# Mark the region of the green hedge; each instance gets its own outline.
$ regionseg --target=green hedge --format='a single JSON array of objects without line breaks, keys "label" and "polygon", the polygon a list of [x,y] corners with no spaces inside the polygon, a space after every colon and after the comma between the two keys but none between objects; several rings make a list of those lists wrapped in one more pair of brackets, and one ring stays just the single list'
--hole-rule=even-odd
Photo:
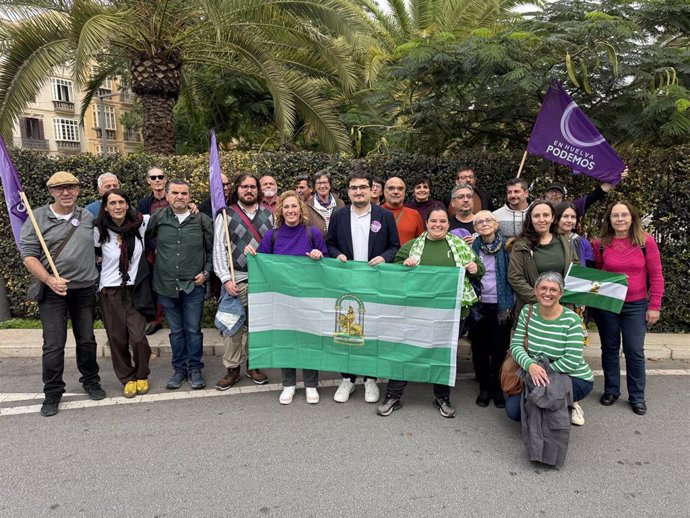
[{"label": "green hedge", "polygon": [[[690,298],[684,284],[690,271],[690,254],[687,237],[690,214],[690,145],[671,148],[626,148],[619,151],[631,170],[630,177],[610,195],[610,199],[627,198],[652,220],[647,230],[654,231],[659,240],[667,283],[661,322],[652,329],[658,331],[690,331]],[[349,173],[356,168],[363,169],[378,177],[399,176],[408,181],[422,173],[432,179],[434,197],[441,198],[453,187],[455,169],[461,164],[471,165],[477,173],[479,185],[493,194],[497,205],[502,204],[505,181],[515,176],[522,151],[485,151],[468,149],[453,157],[437,158],[419,155],[374,155],[358,161],[331,155],[304,152],[290,153],[221,153],[221,166],[226,173],[246,168],[258,175],[269,174],[275,176],[281,189],[292,188],[296,176],[328,168],[333,174],[335,191],[346,197],[345,181]],[[208,155],[162,157],[145,154],[99,157],[84,154],[53,159],[39,153],[11,148],[11,153],[32,206],[37,207],[50,201],[44,181],[57,170],[69,170],[83,182],[80,200],[84,205],[97,197],[95,181],[100,173],[111,172],[118,176],[124,189],[136,200],[148,193],[144,172],[150,165],[158,165],[166,171],[169,178],[182,177],[190,181],[193,199],[199,203],[208,196]],[[0,271],[7,283],[12,315],[20,317],[36,317],[37,306],[24,300],[28,277],[14,245],[6,211],[0,211],[0,252],[5,259],[0,265]],[[554,180],[562,182],[573,197],[590,192],[597,184],[592,178],[571,176],[568,171],[536,157],[529,157],[522,175],[530,182],[533,195],[541,194],[546,184]],[[585,225],[591,237],[597,234],[604,203],[590,209]]]}]

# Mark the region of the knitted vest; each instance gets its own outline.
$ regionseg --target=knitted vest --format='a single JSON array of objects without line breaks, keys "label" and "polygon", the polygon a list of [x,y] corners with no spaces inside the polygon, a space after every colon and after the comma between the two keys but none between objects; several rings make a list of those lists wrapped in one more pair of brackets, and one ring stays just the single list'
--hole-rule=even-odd
[{"label": "knitted vest", "polygon": [[[240,216],[233,209],[228,209],[227,212],[229,233],[232,244],[232,252],[234,268],[240,271],[247,272],[247,261],[244,250],[247,245],[251,245],[257,250],[260,243],[254,236]],[[268,230],[273,227],[272,220],[272,213],[267,209],[259,206],[253,220],[250,220],[260,236],[264,236]]]}]

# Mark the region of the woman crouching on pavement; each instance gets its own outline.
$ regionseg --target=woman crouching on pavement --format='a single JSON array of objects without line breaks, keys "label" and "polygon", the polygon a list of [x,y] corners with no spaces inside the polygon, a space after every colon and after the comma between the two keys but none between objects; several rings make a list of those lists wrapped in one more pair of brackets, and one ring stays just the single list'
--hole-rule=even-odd
[{"label": "woman crouching on pavement", "polygon": [[[245,249],[246,254],[255,255],[259,253],[300,256],[306,256],[313,260],[319,260],[323,257],[328,257],[324,236],[318,228],[309,225],[309,216],[307,207],[294,191],[286,191],[280,197],[275,212],[275,229],[271,229],[264,236],[257,251],[249,244]],[[283,390],[279,398],[280,404],[287,405],[293,402],[296,385],[296,368],[282,368]],[[315,404],[319,402],[318,383],[318,370],[302,369],[306,392],[306,399],[308,404]]]},{"label": "woman crouching on pavement", "polygon": [[[420,265],[465,268],[467,274],[465,278],[461,306],[461,318],[460,329],[462,329],[462,322],[469,313],[469,308],[478,300],[468,278],[478,278],[484,274],[484,266],[475,252],[459,237],[449,233],[449,216],[445,208],[433,208],[428,214],[426,224],[427,230],[418,238],[408,241],[396,254],[394,261],[411,268]],[[400,400],[407,381],[399,380],[389,380],[384,401],[377,409],[377,413],[382,416],[387,416],[403,406]],[[434,398],[433,403],[443,417],[454,418],[456,413],[449,399],[450,389],[449,385],[433,384]]]},{"label": "woman crouching on pavement", "polygon": [[130,398],[147,393],[149,389],[149,361],[151,350],[145,334],[146,316],[154,317],[156,312],[148,279],[149,271],[144,252],[144,236],[148,215],[144,216],[131,207],[128,195],[120,189],[113,189],[103,195],[101,207],[94,228],[94,245],[101,250],[101,271],[99,285],[99,296],[104,326],[107,334],[115,374],[124,386],[123,396]]},{"label": "woman crouching on pavement", "polygon": [[[537,277],[534,288],[537,304],[524,306],[519,315],[516,329],[511,342],[510,352],[514,359],[531,379],[535,386],[547,385],[550,381],[545,369],[536,361],[542,358],[546,358],[555,372],[567,375],[571,379],[573,405],[571,419],[572,424],[584,425],[584,414],[578,402],[584,399],[593,389],[593,373],[583,357],[583,337],[582,320],[575,312],[563,306],[559,302],[564,290],[563,276],[556,272],[544,272]],[[508,396],[506,400],[506,414],[516,422],[521,420],[520,394]]]}]

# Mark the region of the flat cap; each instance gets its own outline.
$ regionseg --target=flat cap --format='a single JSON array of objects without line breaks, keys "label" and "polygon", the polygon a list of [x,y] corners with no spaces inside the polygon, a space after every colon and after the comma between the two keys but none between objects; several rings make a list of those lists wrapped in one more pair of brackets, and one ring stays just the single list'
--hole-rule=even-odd
[{"label": "flat cap", "polygon": [[50,188],[61,185],[80,185],[79,180],[72,174],[68,172],[64,171],[58,171],[51,176],[46,183],[46,186]]},{"label": "flat cap", "polygon": [[566,193],[564,186],[560,183],[551,183],[546,187],[545,192],[552,190],[557,190],[561,192],[561,193],[565,195]]}]

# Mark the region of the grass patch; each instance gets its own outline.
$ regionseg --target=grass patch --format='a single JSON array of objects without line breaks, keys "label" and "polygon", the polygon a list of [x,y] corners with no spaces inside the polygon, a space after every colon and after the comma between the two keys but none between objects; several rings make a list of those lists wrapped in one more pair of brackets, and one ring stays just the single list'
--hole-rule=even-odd
[{"label": "grass patch", "polygon": [[[29,319],[13,318],[0,323],[0,330],[7,329],[41,329],[42,327],[40,320],[36,319]],[[101,320],[95,320],[93,328],[96,329],[103,329],[103,324]],[[68,328],[71,328],[71,321],[68,321]]]}]

